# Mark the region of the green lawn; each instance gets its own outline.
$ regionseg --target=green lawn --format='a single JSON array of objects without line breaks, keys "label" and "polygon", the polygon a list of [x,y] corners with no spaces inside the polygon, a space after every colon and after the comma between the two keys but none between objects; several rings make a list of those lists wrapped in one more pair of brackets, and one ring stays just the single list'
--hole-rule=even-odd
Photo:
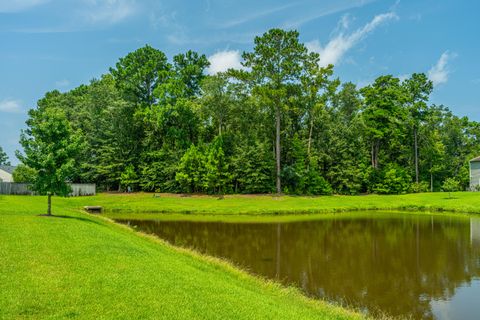
[{"label": "green lawn", "polygon": [[149,212],[170,213],[219,214],[224,215],[255,214],[318,213],[358,210],[371,210],[375,209],[388,210],[441,211],[472,213],[480,213],[480,192],[458,192],[452,194],[450,199],[448,193],[430,193],[399,195],[334,196],[306,197],[261,195],[257,196],[245,195],[226,196],[222,201],[216,197],[200,196],[182,197],[178,195],[162,195],[155,197],[150,193],[120,194],[102,194],[92,197],[61,199],[55,198],[53,202],[65,206],[80,208],[84,205],[102,205],[108,214],[115,213],[144,213]]},{"label": "green lawn", "polygon": [[[37,215],[45,211],[46,199],[42,197],[0,196],[0,319],[63,319],[68,318],[91,319],[344,319],[361,318],[355,314],[319,301],[307,299],[296,290],[255,278],[223,262],[170,246],[154,238],[140,234],[101,218],[87,215],[75,209],[86,203],[123,206],[122,202],[138,208],[143,201],[149,209],[167,199],[163,198],[147,201],[151,196],[143,195],[123,197],[117,196],[101,195],[93,198],[53,199],[53,212],[61,217],[50,218]],[[185,200],[176,198],[176,202]]]},{"label": "green lawn", "polygon": [[[186,217],[181,213],[189,213],[188,217],[203,218],[203,214],[209,213],[226,220],[238,218],[242,215],[272,218],[274,213],[319,213],[369,209],[393,210],[400,209],[480,213],[480,193],[455,193],[452,200],[444,193],[379,196],[280,197],[268,196],[227,196],[221,201],[215,197],[199,196],[186,196],[141,194],[101,194],[94,197],[53,198],[53,213],[62,217],[49,218],[37,216],[46,211],[46,197],[0,196],[0,319],[28,318],[33,319],[93,318],[104,319],[340,319],[360,318],[356,314],[304,297],[296,290],[252,277],[224,262],[172,247],[155,238],[137,233],[103,218],[81,213],[83,205],[102,205],[108,216],[128,216],[148,217],[149,212],[169,213],[169,217]],[[287,215],[280,219],[289,219]]]}]

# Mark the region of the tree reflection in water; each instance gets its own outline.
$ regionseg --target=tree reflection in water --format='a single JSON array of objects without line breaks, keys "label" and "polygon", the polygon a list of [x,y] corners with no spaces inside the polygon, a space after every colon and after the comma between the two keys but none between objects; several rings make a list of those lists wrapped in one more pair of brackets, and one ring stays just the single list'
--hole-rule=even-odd
[{"label": "tree reflection in water", "polygon": [[[431,301],[448,301],[455,293],[457,287],[469,285],[472,280],[480,277],[480,235],[472,234],[475,229],[471,227],[471,221],[479,222],[473,218],[399,214],[376,214],[367,213],[351,216],[300,222],[280,223],[235,223],[168,221],[142,221],[128,220],[129,224],[137,226],[140,230],[157,235],[175,245],[190,247],[207,254],[228,259],[257,274],[301,287],[307,294],[337,302],[352,305],[373,314],[378,311],[395,316],[409,316],[420,319],[430,319],[435,317],[431,307]],[[480,310],[478,305],[473,305],[471,313],[474,319]]]}]

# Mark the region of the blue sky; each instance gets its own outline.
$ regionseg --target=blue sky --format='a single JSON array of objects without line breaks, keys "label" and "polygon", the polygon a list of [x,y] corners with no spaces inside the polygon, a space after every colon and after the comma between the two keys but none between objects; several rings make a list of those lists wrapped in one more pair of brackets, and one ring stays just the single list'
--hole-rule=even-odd
[{"label": "blue sky", "polygon": [[458,115],[480,121],[479,105],[480,91],[480,43],[477,38],[480,28],[480,1],[428,0],[420,1],[328,0],[281,1],[187,0],[168,1],[135,0],[0,0],[0,143],[15,164],[14,150],[19,149],[18,138],[27,116],[27,112],[45,92],[55,89],[66,91],[105,73],[119,58],[145,44],[149,44],[165,52],[170,58],[175,54],[191,49],[206,54],[212,62],[211,73],[239,65],[241,52],[252,48],[253,38],[273,27],[299,30],[301,39],[309,48],[321,54],[321,64],[334,63],[336,75],[344,81],[352,81],[363,87],[381,74],[391,74],[403,78],[414,72],[426,72],[436,84],[431,102],[445,104]]}]

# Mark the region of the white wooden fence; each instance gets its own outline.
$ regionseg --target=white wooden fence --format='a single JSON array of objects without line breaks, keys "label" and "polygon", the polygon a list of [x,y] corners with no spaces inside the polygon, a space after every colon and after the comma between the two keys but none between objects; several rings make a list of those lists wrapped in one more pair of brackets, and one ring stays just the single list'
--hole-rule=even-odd
[{"label": "white wooden fence", "polygon": [[[9,195],[34,195],[36,192],[31,191],[28,183],[0,182],[0,194]],[[88,196],[96,194],[96,184],[78,184],[72,183],[74,184],[69,184],[72,189],[70,196]]]}]

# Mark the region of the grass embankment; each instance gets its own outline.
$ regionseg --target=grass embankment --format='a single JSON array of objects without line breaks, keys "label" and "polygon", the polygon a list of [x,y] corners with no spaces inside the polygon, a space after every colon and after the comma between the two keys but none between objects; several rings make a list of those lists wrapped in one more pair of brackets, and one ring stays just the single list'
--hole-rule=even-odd
[{"label": "grass embankment", "polygon": [[100,194],[94,197],[88,197],[64,199],[54,199],[59,205],[74,206],[80,208],[84,205],[98,205],[103,206],[107,214],[136,213],[177,213],[234,215],[245,214],[252,215],[275,214],[310,213],[319,213],[364,210],[403,210],[426,211],[443,211],[469,213],[480,213],[480,192],[458,192],[451,194],[451,199],[448,193],[431,193],[396,195],[335,196],[307,197],[286,196],[278,197],[270,195],[237,195],[227,196],[222,200],[209,196],[197,196],[183,197],[179,195],[161,194],[158,198],[148,193],[122,194]]},{"label": "grass embankment", "polygon": [[271,218],[273,213],[319,213],[355,210],[392,210],[399,209],[480,213],[480,193],[454,193],[451,200],[446,193],[417,194],[389,196],[280,197],[270,196],[227,196],[222,200],[205,196],[182,197],[174,195],[155,197],[151,194],[101,194],[94,197],[53,198],[53,212],[64,217],[49,218],[37,216],[46,210],[46,197],[0,196],[0,319],[26,318],[141,319],[232,319],[252,318],[289,319],[340,319],[359,318],[356,314],[304,297],[294,289],[285,289],[276,284],[254,278],[224,262],[172,247],[155,238],[139,234],[101,218],[79,212],[83,205],[102,205],[109,216],[122,216],[149,217],[148,212],[170,213],[169,217],[186,217],[180,213],[190,213],[189,217],[203,218],[206,213],[222,219],[242,219],[239,214]]},{"label": "grass embankment", "polygon": [[[44,197],[2,196],[0,202],[0,319],[60,319],[69,318],[92,319],[344,319],[361,318],[354,313],[317,301],[307,299],[294,289],[286,288],[251,276],[219,260],[204,257],[186,250],[174,248],[157,239],[137,233],[99,217],[90,216],[77,211],[78,206],[85,204],[98,204],[109,207],[115,204],[125,210],[130,206],[138,210],[145,204],[145,208],[152,209],[164,202],[170,203],[170,208],[181,201],[177,198],[157,198],[147,201],[152,195],[113,196],[102,195],[92,198],[53,199],[53,212],[61,217],[48,218],[37,216],[45,211],[46,201]],[[220,202],[210,200],[209,208]],[[206,206],[206,199],[198,199]]]}]

